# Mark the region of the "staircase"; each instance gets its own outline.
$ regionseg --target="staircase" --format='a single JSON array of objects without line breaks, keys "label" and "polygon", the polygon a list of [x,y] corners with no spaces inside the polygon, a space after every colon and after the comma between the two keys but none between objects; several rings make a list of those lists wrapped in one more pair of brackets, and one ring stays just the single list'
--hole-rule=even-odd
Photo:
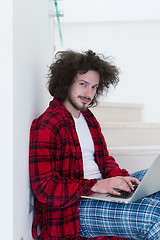
[{"label": "staircase", "polygon": [[106,141],[110,155],[114,157],[121,168],[126,168],[129,172],[133,172],[141,169],[148,168],[151,164],[156,156],[160,153],[160,123],[146,123],[142,121],[143,105],[139,104],[120,103],[102,102],[95,107],[91,108],[91,110],[94,114],[99,122],[101,126],[102,132],[106,140]]}]

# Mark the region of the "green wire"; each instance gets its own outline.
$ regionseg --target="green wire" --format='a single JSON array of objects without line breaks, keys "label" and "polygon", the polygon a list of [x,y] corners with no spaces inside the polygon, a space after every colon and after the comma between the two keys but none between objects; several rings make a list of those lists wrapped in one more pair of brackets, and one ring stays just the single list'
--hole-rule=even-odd
[{"label": "green wire", "polygon": [[62,34],[60,21],[58,7],[57,0],[54,0],[55,7],[56,11],[57,20],[58,24],[59,34],[61,42],[62,47],[63,45],[63,41]]}]

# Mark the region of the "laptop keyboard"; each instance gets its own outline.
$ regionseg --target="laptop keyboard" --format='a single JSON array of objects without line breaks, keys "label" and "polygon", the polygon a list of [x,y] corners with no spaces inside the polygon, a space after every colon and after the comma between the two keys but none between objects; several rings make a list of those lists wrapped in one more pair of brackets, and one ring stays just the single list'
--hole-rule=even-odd
[{"label": "laptop keyboard", "polygon": [[118,195],[109,194],[109,196],[116,198],[122,198],[127,199],[131,197],[132,197],[132,196],[137,188],[138,186],[139,185],[134,185],[134,190],[133,190],[130,192],[122,191],[124,190],[114,189],[117,191],[122,194],[120,195],[116,196]]}]

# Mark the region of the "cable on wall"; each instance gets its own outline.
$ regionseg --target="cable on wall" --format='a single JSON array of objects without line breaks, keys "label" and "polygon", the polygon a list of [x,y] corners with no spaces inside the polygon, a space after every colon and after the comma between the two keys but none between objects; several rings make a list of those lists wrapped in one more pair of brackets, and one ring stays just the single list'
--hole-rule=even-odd
[{"label": "cable on wall", "polygon": [[60,17],[58,7],[57,0],[54,0],[55,7],[57,20],[59,33],[60,38],[61,42],[62,47],[63,45],[63,40],[61,28]]}]

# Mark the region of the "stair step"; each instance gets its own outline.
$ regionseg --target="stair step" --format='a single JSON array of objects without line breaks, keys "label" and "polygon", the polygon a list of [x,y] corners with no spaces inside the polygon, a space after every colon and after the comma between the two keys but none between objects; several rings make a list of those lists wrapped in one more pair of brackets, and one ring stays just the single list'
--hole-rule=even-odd
[{"label": "stair step", "polygon": [[160,154],[160,145],[156,145],[152,146],[137,146],[119,147],[113,147],[109,148],[109,154],[114,157],[116,161],[122,169],[123,168],[124,168],[128,170],[130,174],[131,173],[140,170],[145,169],[150,167],[153,161],[156,157],[156,156]]},{"label": "stair step", "polygon": [[116,161],[121,167],[127,169],[131,173],[142,169],[149,168],[155,158],[160,152],[160,123],[142,123],[142,115],[143,105],[141,104],[120,103],[106,102],[100,102],[96,107],[91,108],[91,110],[94,114],[99,122],[101,126],[102,132],[106,140],[110,155],[114,157]]},{"label": "stair step", "polygon": [[150,154],[160,154],[160,145],[153,145],[145,146],[141,145],[143,146],[131,146],[115,147],[109,147],[109,152],[111,156],[111,154],[126,155],[135,155],[139,154],[137,155]]},{"label": "stair step", "polygon": [[142,121],[142,113],[143,105],[141,104],[122,103],[109,102],[99,102],[97,106],[95,107],[90,108],[90,109],[96,117],[99,122],[119,122],[123,121],[127,122],[128,121]]},{"label": "stair step", "polygon": [[119,147],[124,146],[128,146],[155,145],[159,145],[160,143],[160,123],[152,123],[132,122],[126,122],[128,123],[122,122],[116,122],[114,123],[104,122],[100,124],[101,126],[102,132],[106,140],[108,147],[119,146]]}]

